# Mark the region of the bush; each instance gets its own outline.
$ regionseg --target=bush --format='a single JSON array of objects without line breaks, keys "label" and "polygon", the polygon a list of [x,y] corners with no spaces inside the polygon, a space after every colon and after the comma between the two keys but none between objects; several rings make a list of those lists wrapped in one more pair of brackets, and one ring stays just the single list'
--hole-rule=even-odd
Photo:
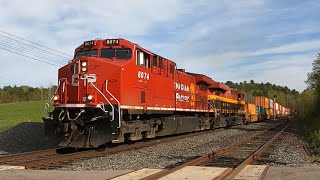
[{"label": "bush", "polygon": [[320,144],[320,129],[316,130],[314,130],[310,132],[309,133],[307,137],[307,139],[312,149],[319,155],[320,155],[319,152],[320,154],[319,150]]}]

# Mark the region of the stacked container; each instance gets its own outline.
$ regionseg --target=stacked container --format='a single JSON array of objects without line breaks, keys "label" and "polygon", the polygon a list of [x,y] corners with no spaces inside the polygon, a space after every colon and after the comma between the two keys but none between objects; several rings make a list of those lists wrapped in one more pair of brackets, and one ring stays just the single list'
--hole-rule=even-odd
[{"label": "stacked container", "polygon": [[274,100],[273,99],[269,99],[269,104],[268,115],[268,119],[274,119],[275,117],[275,113],[274,115],[275,110],[274,112],[275,107]]},{"label": "stacked container", "polygon": [[264,107],[260,107],[260,114],[265,115],[266,113],[266,111]]},{"label": "stacked container", "polygon": [[279,104],[277,103],[275,103],[275,110],[274,108],[275,112],[275,116],[278,117],[279,115]]},{"label": "stacked container", "polygon": [[[290,108],[287,108],[276,102],[272,99],[269,99],[263,96],[259,96],[255,97],[255,113],[258,117],[258,120],[272,119],[279,118],[285,118],[289,117],[292,113]],[[248,111],[246,112],[250,115],[253,114],[253,105],[251,104],[249,104],[245,107],[250,110],[250,112]]]},{"label": "stacked container", "polygon": [[282,105],[278,104],[278,117],[281,118],[282,118]]},{"label": "stacked container", "polygon": [[269,99],[269,109],[274,109],[274,101],[271,99]]},{"label": "stacked container", "polygon": [[253,104],[246,104],[247,113],[252,114],[256,114],[256,106]]},{"label": "stacked container", "polygon": [[264,107],[260,106],[256,106],[256,112],[258,115],[258,120],[265,120],[267,117],[266,109]]},{"label": "stacked container", "polygon": [[255,105],[258,106],[263,107],[265,109],[269,109],[269,99],[263,96],[257,96],[255,99]]},{"label": "stacked container", "polygon": [[270,108],[269,111],[270,120],[271,119],[275,118],[274,117],[274,113],[273,115],[274,111],[274,110]]},{"label": "stacked container", "polygon": [[246,104],[245,109],[246,107],[246,117],[247,115],[246,119],[249,121],[247,122],[254,122],[258,120],[258,116],[256,112],[256,108],[255,104]]}]

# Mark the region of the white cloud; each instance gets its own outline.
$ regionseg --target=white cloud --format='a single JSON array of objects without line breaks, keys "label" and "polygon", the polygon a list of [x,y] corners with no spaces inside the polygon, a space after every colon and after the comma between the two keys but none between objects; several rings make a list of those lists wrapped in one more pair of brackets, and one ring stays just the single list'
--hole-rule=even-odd
[{"label": "white cloud", "polygon": [[[312,1],[301,4],[285,4],[274,1],[249,0],[236,2],[231,0],[219,1],[200,0],[196,1],[172,0],[153,1],[147,0],[117,1],[98,0],[78,2],[74,1],[46,0],[39,2],[16,0],[0,1],[0,19],[1,29],[66,53],[72,55],[75,48],[84,41],[97,38],[122,37],[144,46],[148,49],[177,62],[178,66],[194,72],[203,72],[219,79],[242,80],[249,78],[260,80],[264,80],[262,74],[280,74],[274,67],[283,65],[283,73],[288,74],[292,73],[300,76],[295,79],[299,82],[287,81],[289,87],[301,88],[305,86],[303,82],[310,66],[302,68],[298,58],[302,59],[305,64],[311,63],[310,55],[315,54],[319,51],[320,43],[318,36],[309,36],[309,34],[320,34],[317,28],[320,24],[317,15],[319,4]],[[10,69],[0,66],[0,86],[8,84],[23,84],[26,80],[21,80],[20,75],[33,84],[45,84],[49,81],[56,82],[57,71],[53,68],[46,72],[46,65],[31,61],[27,61],[23,58],[10,55]],[[25,73],[24,67],[37,69],[36,75]],[[7,53],[0,50],[0,63],[8,60],[2,56]],[[251,72],[262,66],[267,67],[258,74]],[[5,79],[10,73],[14,73],[11,80]],[[253,59],[257,60],[253,65],[248,64]],[[279,58],[281,54],[282,62],[272,58]],[[240,70],[234,69],[238,65]]]},{"label": "white cloud", "polygon": [[[201,65],[205,67],[214,66],[220,68],[228,68],[228,66],[238,64],[236,63],[241,63],[245,64],[249,58],[256,57],[257,60],[265,58],[257,57],[258,56],[267,56],[279,54],[296,53],[315,52],[319,50],[320,44],[320,40],[314,40],[310,41],[305,41],[293,43],[285,44],[280,46],[267,48],[268,49],[259,49],[252,51],[238,51],[221,53],[213,53],[203,57],[195,58],[197,59],[191,57],[184,61],[183,66],[187,68],[191,68],[195,64],[198,62],[204,63]],[[292,55],[287,55],[288,57],[282,57],[285,61],[283,65],[289,64],[292,62],[288,58]],[[309,59],[310,63],[313,59]]]}]

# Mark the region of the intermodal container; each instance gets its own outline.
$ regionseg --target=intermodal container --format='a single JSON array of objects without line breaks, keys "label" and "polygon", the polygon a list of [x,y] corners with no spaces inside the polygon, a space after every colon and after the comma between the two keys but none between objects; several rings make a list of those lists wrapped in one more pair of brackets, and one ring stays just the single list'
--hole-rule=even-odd
[{"label": "intermodal container", "polygon": [[255,105],[257,106],[264,107],[262,108],[268,109],[269,107],[269,100],[268,102],[269,99],[263,96],[257,96],[255,99]]},{"label": "intermodal container", "polygon": [[256,114],[256,108],[255,104],[246,104],[246,110],[248,114]]},{"label": "intermodal container", "polygon": [[274,110],[272,109],[267,110],[269,111],[269,115],[272,116],[274,116],[273,112],[274,114]]},{"label": "intermodal container", "polygon": [[260,106],[256,106],[256,113],[263,115],[267,114],[266,113],[266,112],[265,108]]},{"label": "intermodal container", "polygon": [[279,104],[277,103],[275,103],[275,110],[278,111],[279,111]]},{"label": "intermodal container", "polygon": [[269,99],[269,109],[274,109],[274,101],[271,99]]}]

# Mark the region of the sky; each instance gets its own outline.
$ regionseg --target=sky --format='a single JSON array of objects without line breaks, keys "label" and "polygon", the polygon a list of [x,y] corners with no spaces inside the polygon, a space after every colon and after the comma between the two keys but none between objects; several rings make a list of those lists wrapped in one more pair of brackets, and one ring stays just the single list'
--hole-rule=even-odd
[{"label": "sky", "polygon": [[[29,0],[0,0],[0,29],[18,36],[73,56],[74,49],[85,41],[100,38],[125,38],[151,51],[167,58],[177,63],[177,67],[185,69],[190,72],[205,74],[220,82],[232,81],[239,82],[252,79],[256,82],[269,82],[302,91],[308,86],[304,82],[312,68],[312,61],[320,51],[320,0],[314,0],[236,0],[132,0],[128,1],[120,0],[100,0],[82,1],[60,0],[42,0],[37,2]],[[57,84],[57,67],[29,59],[0,49],[0,86],[13,85],[47,86]],[[66,64],[70,59],[65,59]]]}]

